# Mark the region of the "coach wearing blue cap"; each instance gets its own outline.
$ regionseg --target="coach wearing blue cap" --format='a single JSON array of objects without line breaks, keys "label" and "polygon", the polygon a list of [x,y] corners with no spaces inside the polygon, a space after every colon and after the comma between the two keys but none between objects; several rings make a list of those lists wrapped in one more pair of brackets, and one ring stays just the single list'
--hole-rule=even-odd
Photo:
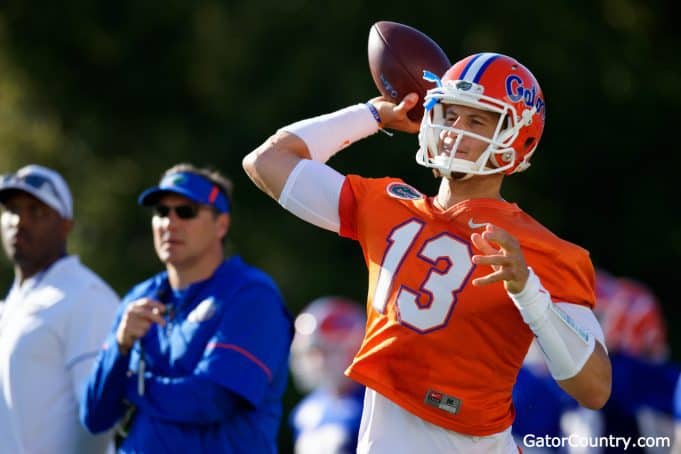
[{"label": "coach wearing blue cap", "polygon": [[107,430],[119,422],[129,430],[118,451],[141,453],[153,452],[276,453],[276,437],[282,413],[281,398],[286,386],[288,353],[292,335],[292,323],[277,287],[265,273],[246,264],[237,255],[225,260],[222,242],[229,229],[231,211],[230,196],[231,183],[217,172],[181,164],[166,171],[158,185],[143,192],[139,198],[139,204],[152,208],[152,229],[155,249],[166,270],[134,287],[125,297],[112,331],[98,357],[83,398],[81,421],[94,433]]}]

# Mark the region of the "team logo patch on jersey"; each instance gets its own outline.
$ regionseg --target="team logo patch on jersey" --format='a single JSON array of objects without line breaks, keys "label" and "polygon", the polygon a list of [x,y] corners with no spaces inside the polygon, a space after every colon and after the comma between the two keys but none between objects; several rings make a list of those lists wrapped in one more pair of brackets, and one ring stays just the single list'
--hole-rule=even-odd
[{"label": "team logo patch on jersey", "polygon": [[450,396],[435,390],[428,390],[425,397],[424,402],[426,404],[455,415],[457,414],[461,404],[461,400],[453,396]]},{"label": "team logo patch on jersey", "polygon": [[210,319],[215,314],[216,310],[216,303],[213,297],[204,300],[193,310],[190,313],[187,318],[189,322],[199,323]]},{"label": "team logo patch on jersey", "polygon": [[420,199],[424,197],[421,193],[414,188],[404,183],[392,183],[387,186],[386,190],[389,196],[400,199],[413,200]]}]

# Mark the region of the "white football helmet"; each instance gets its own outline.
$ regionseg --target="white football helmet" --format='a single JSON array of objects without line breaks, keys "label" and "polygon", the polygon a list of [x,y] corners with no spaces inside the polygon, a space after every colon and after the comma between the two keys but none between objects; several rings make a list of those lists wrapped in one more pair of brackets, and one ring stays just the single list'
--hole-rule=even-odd
[{"label": "white football helmet", "polygon": [[365,315],[360,305],[354,301],[339,297],[323,297],[313,301],[298,315],[294,323],[295,333],[291,348],[290,366],[295,384],[301,391],[308,392],[322,386],[333,393],[349,385],[349,379],[344,376],[344,370],[349,366],[363,339],[366,321]]}]

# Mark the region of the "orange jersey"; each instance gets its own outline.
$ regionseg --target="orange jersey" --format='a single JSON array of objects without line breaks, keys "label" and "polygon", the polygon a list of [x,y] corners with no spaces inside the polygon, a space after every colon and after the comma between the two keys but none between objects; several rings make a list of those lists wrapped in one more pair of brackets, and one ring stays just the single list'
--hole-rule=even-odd
[{"label": "orange jersey", "polygon": [[514,204],[492,199],[477,199],[461,202],[444,212],[434,207],[431,200],[397,178],[368,179],[352,175],[346,178],[340,198],[341,235],[359,241],[369,270],[368,311],[367,329],[363,343],[347,372],[349,376],[380,393],[410,412],[436,425],[465,434],[481,436],[497,433],[509,427],[513,422],[512,389],[533,335],[500,283],[475,288],[470,281],[493,272],[489,266],[472,264],[471,257],[477,253],[469,237],[474,231],[483,232],[485,223],[491,223],[509,232],[520,241],[526,261],[534,270],[554,302],[567,302],[594,307],[594,271],[587,251],[557,237]]}]

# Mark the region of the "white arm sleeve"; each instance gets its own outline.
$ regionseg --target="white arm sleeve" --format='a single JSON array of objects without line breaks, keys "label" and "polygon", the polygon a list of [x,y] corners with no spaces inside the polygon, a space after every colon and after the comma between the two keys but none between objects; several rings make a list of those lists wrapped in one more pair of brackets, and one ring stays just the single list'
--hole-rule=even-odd
[{"label": "white arm sleeve", "polygon": [[279,129],[294,134],[305,142],[312,159],[318,162],[327,162],[333,155],[355,142],[376,133],[380,129],[378,113],[373,114],[369,103],[351,106],[332,113],[299,121]]},{"label": "white arm sleeve", "polygon": [[[522,318],[536,336],[536,340],[545,357],[547,366],[553,377],[557,380],[565,380],[573,377],[582,370],[583,366],[594,351],[597,333],[593,331],[594,327],[593,323],[598,324],[593,315],[589,316],[575,305],[567,303],[569,313],[557,304],[553,304],[549,293],[543,288],[539,279],[532,269],[529,267],[529,276],[524,289],[520,292],[515,294],[509,293],[510,297],[518,309]],[[586,326],[573,317],[573,312],[578,318],[587,320]],[[602,338],[602,331],[598,327],[596,330]]]},{"label": "white arm sleeve", "polygon": [[287,180],[279,198],[280,205],[296,216],[308,222],[324,229],[339,233],[340,229],[339,203],[341,189],[345,179],[343,175],[326,165],[312,160],[301,160],[292,171]]},{"label": "white arm sleeve", "polygon": [[605,343],[604,334],[601,326],[594,313],[590,308],[572,303],[562,302],[557,302],[556,305],[558,306],[580,326],[594,336],[595,340],[599,342],[607,353],[608,349]]}]

